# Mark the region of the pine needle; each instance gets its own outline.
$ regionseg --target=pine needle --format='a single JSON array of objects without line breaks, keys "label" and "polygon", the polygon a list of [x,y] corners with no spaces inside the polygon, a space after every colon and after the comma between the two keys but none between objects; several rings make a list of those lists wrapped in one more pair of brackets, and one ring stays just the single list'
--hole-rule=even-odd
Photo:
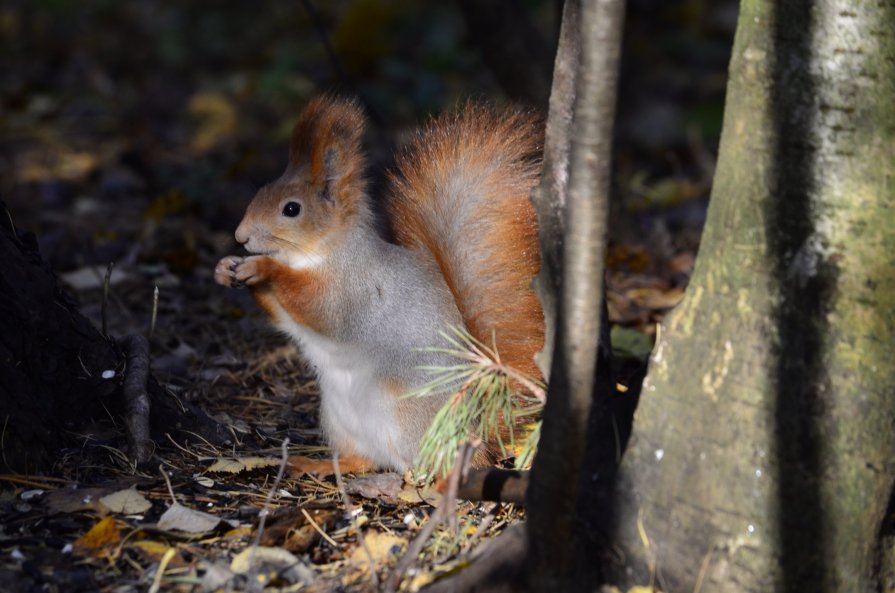
[{"label": "pine needle", "polygon": [[[451,327],[440,334],[449,347],[427,348],[426,351],[448,354],[462,362],[453,365],[422,367],[434,377],[430,382],[407,393],[404,397],[424,397],[442,393],[449,389],[456,390],[437,414],[422,440],[420,457],[417,463],[417,471],[428,478],[446,474],[452,466],[457,450],[463,442],[474,440],[497,443],[501,451],[512,450],[516,456],[516,466],[526,467],[533,457],[539,433],[539,424],[526,431],[524,438],[518,438],[516,423],[519,418],[540,413],[544,403],[545,388],[541,383],[502,363],[495,345],[489,347],[479,341],[461,327]],[[516,443],[521,440],[523,444],[517,453]],[[506,429],[507,443],[502,432],[502,426]]]}]

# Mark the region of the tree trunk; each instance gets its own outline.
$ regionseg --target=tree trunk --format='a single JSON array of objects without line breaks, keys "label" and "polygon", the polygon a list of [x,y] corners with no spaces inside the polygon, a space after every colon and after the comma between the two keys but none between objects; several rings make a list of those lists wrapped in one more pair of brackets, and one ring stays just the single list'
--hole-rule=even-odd
[{"label": "tree trunk", "polygon": [[532,200],[537,212],[541,262],[538,276],[534,281],[534,287],[542,306],[545,318],[545,337],[543,349],[535,355],[536,361],[545,378],[549,380],[555,339],[557,306],[560,284],[565,223],[564,211],[567,200],[573,110],[581,55],[580,0],[570,0],[564,3],[549,104],[549,111],[546,123],[542,171],[539,183],[532,193]]},{"label": "tree trunk", "polygon": [[[580,5],[580,64],[575,82],[575,97],[570,140],[567,199],[564,215],[565,230],[552,366],[540,440],[528,492],[529,586],[532,591],[554,591],[591,590],[597,574],[594,562],[578,563],[584,543],[590,541],[580,514],[579,496],[590,498],[592,490],[609,490],[616,468],[616,452],[599,446],[596,458],[588,444],[608,444],[606,437],[611,434],[611,384],[598,386],[598,374],[608,378],[607,368],[598,368],[603,302],[603,277],[609,197],[612,135],[625,0],[598,0]],[[594,472],[586,472],[589,463],[599,466],[599,478],[591,478]],[[561,196],[551,196],[555,204]]]},{"label": "tree trunk", "polygon": [[[607,503],[619,457],[631,421],[629,399],[614,397],[607,306],[601,295],[605,225],[608,203],[610,150],[623,1],[609,0],[589,4],[584,19],[580,0],[569,0],[564,6],[547,123],[542,178],[532,197],[538,213],[541,250],[541,269],[535,285],[544,308],[547,332],[544,348],[536,360],[542,371],[554,370],[532,481],[538,482],[527,493],[530,521],[511,529],[484,547],[472,566],[425,589],[428,593],[472,591],[592,590],[600,575],[600,565],[592,559],[606,539],[595,535],[612,511]],[[583,45],[592,53],[584,71],[581,66]],[[566,204],[575,201],[575,212],[566,212]],[[573,160],[577,179],[570,183]],[[591,39],[583,44],[583,32]],[[566,226],[575,227],[566,235]]]},{"label": "tree trunk", "polygon": [[[125,403],[121,390],[128,372],[139,365],[132,358],[129,365],[121,347],[112,339],[102,335],[77,310],[74,300],[59,287],[51,269],[40,257],[33,234],[16,232],[12,217],[0,201],[0,260],[3,264],[0,274],[0,418],[2,433],[0,464],[4,471],[23,472],[49,471],[62,447],[76,445],[95,429],[98,421],[121,417],[129,427],[133,424],[135,406]],[[151,414],[144,406],[142,419],[158,437],[168,433],[181,441],[195,433],[215,443],[223,443],[227,436],[221,427],[200,410],[181,403],[144,373],[141,387],[152,401]]]},{"label": "tree trunk", "polygon": [[[0,280],[0,414],[4,425],[2,446],[4,471],[30,471],[48,468],[65,442],[65,435],[75,432],[77,419],[83,417],[100,418],[102,411],[102,402],[116,391],[122,360],[113,343],[97,333],[86,319],[74,313],[74,302],[58,288],[53,273],[40,258],[33,234],[15,234],[6,209],[0,203],[0,258],[4,262]],[[105,371],[111,371],[111,378],[102,378]]]},{"label": "tree trunk", "polygon": [[657,584],[666,591],[875,591],[884,518],[895,478],[895,370],[891,352],[895,339],[895,90],[895,6],[890,2],[745,0],[742,7],[734,46],[718,168],[700,255],[686,298],[662,326],[635,419],[634,433],[619,476],[616,537],[626,560],[612,566],[617,584]]}]

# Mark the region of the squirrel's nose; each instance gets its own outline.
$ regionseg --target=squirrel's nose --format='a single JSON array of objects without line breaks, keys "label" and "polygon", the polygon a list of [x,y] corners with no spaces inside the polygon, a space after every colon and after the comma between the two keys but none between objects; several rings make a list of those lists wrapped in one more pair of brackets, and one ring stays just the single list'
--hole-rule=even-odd
[{"label": "squirrel's nose", "polygon": [[235,238],[240,244],[244,244],[248,242],[250,236],[249,229],[249,225],[243,220],[237,228],[235,232]]}]

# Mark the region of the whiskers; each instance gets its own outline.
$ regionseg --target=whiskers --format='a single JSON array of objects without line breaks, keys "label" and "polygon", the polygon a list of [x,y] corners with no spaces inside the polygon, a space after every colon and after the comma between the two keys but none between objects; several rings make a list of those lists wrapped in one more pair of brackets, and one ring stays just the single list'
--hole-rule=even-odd
[{"label": "whiskers", "polygon": [[320,242],[314,242],[313,245],[303,244],[299,244],[284,238],[272,235],[267,235],[268,242],[281,247],[276,252],[280,259],[287,263],[290,267],[297,268],[315,267],[323,263],[324,259],[324,254],[318,247]]},{"label": "whiskers", "polygon": [[272,235],[267,236],[269,242],[281,247],[281,251],[283,251],[288,255],[297,255],[313,257],[321,255],[316,247],[316,245],[310,248],[307,244],[301,244],[291,241],[288,239]]}]

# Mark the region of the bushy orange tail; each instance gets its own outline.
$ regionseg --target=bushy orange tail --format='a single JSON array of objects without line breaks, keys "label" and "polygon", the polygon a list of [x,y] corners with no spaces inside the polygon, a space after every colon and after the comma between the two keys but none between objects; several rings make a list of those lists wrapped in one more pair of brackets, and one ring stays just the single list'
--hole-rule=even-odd
[{"label": "bushy orange tail", "polygon": [[528,196],[539,176],[543,135],[539,118],[523,110],[500,110],[470,102],[456,113],[439,117],[421,130],[397,161],[397,170],[392,173],[389,212],[399,243],[411,247],[423,247],[433,254],[455,298],[470,334],[489,346],[494,332],[501,361],[533,377],[541,378],[533,357],[543,344],[544,325],[541,305],[530,285],[540,266],[536,214]]}]

